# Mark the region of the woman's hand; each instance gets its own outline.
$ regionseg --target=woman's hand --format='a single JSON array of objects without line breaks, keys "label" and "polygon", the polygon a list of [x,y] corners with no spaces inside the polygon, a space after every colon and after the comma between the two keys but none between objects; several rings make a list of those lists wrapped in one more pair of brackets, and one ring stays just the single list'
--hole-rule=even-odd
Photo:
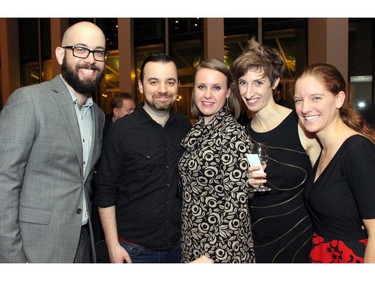
[{"label": "woman's hand", "polygon": [[192,263],[213,263],[215,262],[211,259],[205,256],[202,256],[198,258],[191,262]]},{"label": "woman's hand", "polygon": [[[267,174],[265,173],[263,173],[255,172],[260,170],[260,166],[250,166],[248,169],[248,181],[247,181],[249,185],[255,188],[260,188],[258,187],[262,184],[264,184],[267,182],[266,178]],[[268,164],[263,164],[265,165],[261,165],[264,171],[267,165]]]}]

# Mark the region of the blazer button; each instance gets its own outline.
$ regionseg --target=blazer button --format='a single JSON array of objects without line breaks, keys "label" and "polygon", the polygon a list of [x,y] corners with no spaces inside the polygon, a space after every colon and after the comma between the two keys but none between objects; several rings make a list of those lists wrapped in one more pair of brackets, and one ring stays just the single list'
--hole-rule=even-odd
[{"label": "blazer button", "polygon": [[79,207],[76,211],[77,214],[81,214],[82,213],[82,209],[80,208]]}]

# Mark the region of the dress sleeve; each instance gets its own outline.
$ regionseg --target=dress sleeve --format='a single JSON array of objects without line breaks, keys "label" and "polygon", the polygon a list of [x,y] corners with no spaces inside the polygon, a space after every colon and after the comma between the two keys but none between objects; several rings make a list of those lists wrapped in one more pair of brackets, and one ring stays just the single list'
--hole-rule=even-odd
[{"label": "dress sleeve", "polygon": [[375,218],[375,206],[374,202],[375,194],[375,178],[374,174],[375,168],[375,145],[365,138],[361,138],[361,140],[353,143],[347,149],[347,157],[345,160],[345,170],[348,176],[349,184],[354,196],[362,219],[371,219]]}]

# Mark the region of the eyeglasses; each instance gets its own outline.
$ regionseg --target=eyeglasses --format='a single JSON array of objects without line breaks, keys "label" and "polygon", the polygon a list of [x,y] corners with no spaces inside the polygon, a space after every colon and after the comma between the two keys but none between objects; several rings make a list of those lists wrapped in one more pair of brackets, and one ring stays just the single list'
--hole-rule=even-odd
[{"label": "eyeglasses", "polygon": [[91,50],[87,48],[78,46],[65,46],[61,48],[70,49],[71,49],[74,57],[85,59],[86,58],[91,54],[89,53],[93,53],[93,56],[96,61],[104,62],[108,59],[109,53],[110,52],[99,50]]}]

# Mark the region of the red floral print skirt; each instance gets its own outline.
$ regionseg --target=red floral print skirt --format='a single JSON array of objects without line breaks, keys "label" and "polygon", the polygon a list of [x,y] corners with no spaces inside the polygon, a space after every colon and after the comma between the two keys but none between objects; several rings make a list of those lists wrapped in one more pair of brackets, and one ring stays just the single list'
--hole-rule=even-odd
[{"label": "red floral print skirt", "polygon": [[312,249],[310,255],[310,259],[312,263],[363,263],[365,250],[367,243],[367,239],[357,240],[359,241],[336,240],[330,239],[320,236],[316,233],[314,233],[312,244]]}]

